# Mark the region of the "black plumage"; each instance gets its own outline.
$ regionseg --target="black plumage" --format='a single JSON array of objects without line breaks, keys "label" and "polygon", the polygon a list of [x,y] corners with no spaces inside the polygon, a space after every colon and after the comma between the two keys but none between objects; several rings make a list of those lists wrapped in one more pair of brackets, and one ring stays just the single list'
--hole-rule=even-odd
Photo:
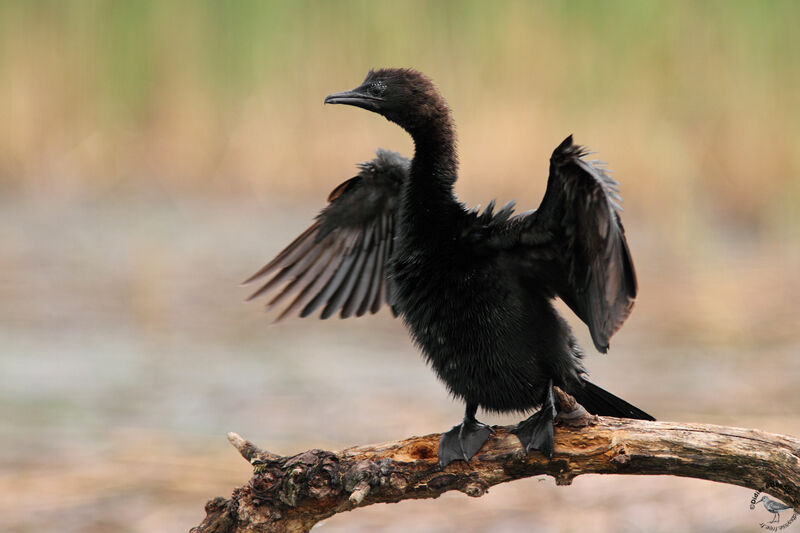
[{"label": "black plumage", "polygon": [[449,108],[429,78],[411,69],[385,69],[371,72],[357,89],[327,96],[326,103],[352,105],[376,112],[404,128],[415,140],[414,160],[380,149],[372,162],[363,164],[358,175],[335,188],[314,224],[248,281],[272,275],[251,298],[281,288],[267,306],[272,307],[288,303],[277,319],[296,312],[305,317],[322,307],[322,319],[338,312],[344,317],[378,311],[385,300],[404,321],[413,338],[450,392],[467,403],[464,421],[443,435],[439,452],[441,464],[472,457],[493,431],[475,419],[477,408],[499,412],[540,410],[518,425],[516,432],[525,446],[553,456],[554,384],[571,393],[590,413],[646,419],[653,417],[585,380],[583,354],[564,319],[553,308],[552,299],[559,297],[588,325],[596,349],[606,352],[610,338],[629,315],[637,290],[635,273],[619,216],[617,184],[598,163],[585,161],[586,151],[568,137],[553,151],[546,193],[538,210],[514,216],[512,203],[495,212],[493,202],[482,212],[466,209],[456,198],[452,189],[457,177],[455,131]]},{"label": "black plumage", "polygon": [[328,318],[339,310],[342,319],[353,315],[362,316],[368,310],[374,314],[381,308],[386,298],[387,263],[393,252],[396,221],[403,184],[408,180],[409,160],[393,152],[378,149],[377,157],[371,162],[362,164],[360,173],[336,187],[328,197],[329,204],[317,217],[315,222],[276,257],[244,283],[250,282],[275,272],[268,282],[249,297],[253,299],[280,286],[284,288],[267,304],[270,309],[292,298],[291,303],[278,315],[279,320],[292,313],[299,311],[300,316],[308,316],[324,305],[321,317]]}]

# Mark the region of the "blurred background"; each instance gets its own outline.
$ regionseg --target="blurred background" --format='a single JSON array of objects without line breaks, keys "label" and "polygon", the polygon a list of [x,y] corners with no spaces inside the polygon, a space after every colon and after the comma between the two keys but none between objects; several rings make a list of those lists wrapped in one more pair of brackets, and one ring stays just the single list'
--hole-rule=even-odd
[{"label": "blurred background", "polygon": [[[330,191],[381,146],[411,155],[411,141],[398,127],[360,109],[322,106],[324,95],[356,86],[372,66],[410,66],[433,76],[453,109],[459,132],[461,172],[456,192],[469,205],[516,199],[521,210],[537,207],[544,190],[550,151],[570,132],[609,162],[625,199],[624,220],[640,279],[640,298],[607,356],[592,354],[586,361],[595,381],[663,420],[715,423],[800,435],[800,89],[800,4],[792,1],[489,2],[35,1],[0,0],[0,530],[12,532],[165,532],[188,530],[204,518],[203,504],[247,481],[251,470],[224,438],[232,430],[276,453],[291,454],[313,447],[332,449],[441,431],[460,420],[463,407],[449,398],[388,311],[355,321],[292,319],[273,327],[259,303],[242,304],[250,289],[237,286],[308,225]],[[359,510],[326,520],[319,531],[698,531],[755,531],[772,516],[748,509],[752,491],[703,481],[662,477],[584,476],[565,489],[542,477],[497,487],[477,501],[460,494]],[[586,328],[569,315],[584,346],[591,348]],[[515,419],[482,415],[486,423],[514,423]]]}]

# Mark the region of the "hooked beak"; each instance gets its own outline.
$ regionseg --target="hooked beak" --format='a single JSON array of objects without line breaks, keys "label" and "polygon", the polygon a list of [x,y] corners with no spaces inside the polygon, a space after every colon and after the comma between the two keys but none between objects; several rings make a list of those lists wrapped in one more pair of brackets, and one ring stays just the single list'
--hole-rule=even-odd
[{"label": "hooked beak", "polygon": [[358,88],[353,90],[345,91],[328,95],[323,102],[326,104],[341,104],[350,105],[373,111],[378,111],[380,103],[384,100],[382,98],[369,95],[359,91]]}]

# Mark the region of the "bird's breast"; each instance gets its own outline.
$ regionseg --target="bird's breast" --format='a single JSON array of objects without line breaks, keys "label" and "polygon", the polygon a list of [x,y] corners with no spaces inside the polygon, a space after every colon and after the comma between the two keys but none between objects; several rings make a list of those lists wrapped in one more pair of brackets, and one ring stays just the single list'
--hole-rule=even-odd
[{"label": "bird's breast", "polygon": [[484,259],[443,247],[433,252],[418,251],[398,254],[391,263],[390,276],[395,309],[400,313],[414,339],[437,370],[454,369],[468,355],[483,360],[498,354],[502,338],[513,338],[521,313],[518,295],[496,266]]},{"label": "bird's breast", "polygon": [[551,369],[550,361],[567,360],[571,366],[573,357],[565,348],[564,338],[568,335],[545,298],[523,290],[519,279],[496,258],[476,256],[443,245],[438,249],[399,250],[390,264],[390,278],[394,293],[393,305],[402,317],[412,337],[436,373],[454,395],[488,409],[500,411],[528,409],[535,404],[549,377],[562,381]]}]

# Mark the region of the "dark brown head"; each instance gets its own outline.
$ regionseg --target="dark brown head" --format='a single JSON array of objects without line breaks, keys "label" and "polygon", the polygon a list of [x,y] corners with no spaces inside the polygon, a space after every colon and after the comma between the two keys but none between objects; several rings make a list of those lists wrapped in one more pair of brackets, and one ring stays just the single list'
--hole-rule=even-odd
[{"label": "dark brown head", "polygon": [[375,112],[396,123],[415,136],[431,129],[440,130],[445,127],[448,131],[452,129],[449,108],[429,77],[413,69],[390,68],[370,71],[363,82],[356,89],[328,95],[324,103],[352,105]]}]

